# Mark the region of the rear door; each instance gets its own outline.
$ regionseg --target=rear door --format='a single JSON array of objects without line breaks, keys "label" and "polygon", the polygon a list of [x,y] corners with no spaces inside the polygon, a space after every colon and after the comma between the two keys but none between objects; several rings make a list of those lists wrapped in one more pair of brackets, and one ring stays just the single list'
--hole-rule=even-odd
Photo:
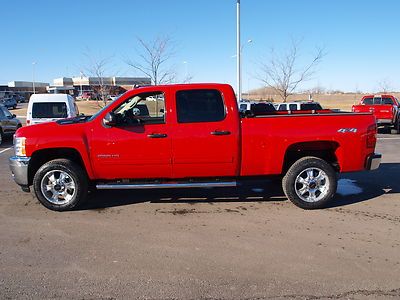
[{"label": "rear door", "polygon": [[175,91],[175,105],[176,119],[172,134],[172,152],[173,178],[194,177],[237,176],[239,161],[239,117],[236,111],[227,109],[224,100],[224,95],[223,91],[216,89],[188,89]]}]

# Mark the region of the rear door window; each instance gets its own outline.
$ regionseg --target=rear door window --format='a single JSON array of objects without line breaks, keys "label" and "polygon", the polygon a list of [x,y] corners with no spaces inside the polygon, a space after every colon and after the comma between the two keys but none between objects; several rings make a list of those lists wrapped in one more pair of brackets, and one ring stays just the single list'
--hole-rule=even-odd
[{"label": "rear door window", "polygon": [[217,90],[186,90],[178,91],[176,94],[177,118],[179,123],[211,122],[217,122],[225,119],[225,108],[223,99],[221,93]]},{"label": "rear door window", "polygon": [[37,103],[33,103],[32,110],[32,118],[66,118],[67,116],[67,107],[65,102],[35,102]]},{"label": "rear door window", "polygon": [[292,111],[297,110],[297,104],[289,104],[289,110]]}]

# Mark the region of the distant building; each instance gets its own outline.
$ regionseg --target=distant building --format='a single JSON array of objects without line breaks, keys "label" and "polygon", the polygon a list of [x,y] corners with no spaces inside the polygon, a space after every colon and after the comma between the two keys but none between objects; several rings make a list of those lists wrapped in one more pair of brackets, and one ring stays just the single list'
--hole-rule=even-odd
[{"label": "distant building", "polygon": [[38,82],[20,81],[12,81],[8,83],[8,87],[16,88],[21,89],[31,89],[33,92],[33,87],[38,88],[45,88],[50,85],[49,84],[49,83]]},{"label": "distant building", "polygon": [[47,91],[46,89],[49,85],[49,83],[40,82],[20,81],[12,81],[5,85],[0,85],[0,99],[10,97],[10,96],[18,94],[24,97],[29,100],[29,96],[34,93],[34,89],[36,93],[46,93]]},{"label": "distant building", "polygon": [[53,79],[53,85],[44,82],[16,81],[12,81],[5,85],[0,85],[0,99],[8,97],[15,94],[23,95],[27,99],[29,99],[30,95],[34,93],[67,93],[76,96],[82,92],[93,92],[96,94],[101,86],[107,87],[107,92],[115,95],[120,94],[139,85],[151,85],[151,79],[144,77],[91,77],[82,76],[78,77],[64,77]]},{"label": "distant building", "polygon": [[113,94],[119,94],[125,91],[133,88],[137,85],[151,85],[151,79],[144,77],[92,77],[80,76],[78,77],[65,77],[57,78],[53,80],[53,86],[48,87],[47,89],[49,92],[56,93],[60,92],[64,93],[68,93],[76,95],[82,92],[93,92],[99,89],[100,86],[106,87]]}]

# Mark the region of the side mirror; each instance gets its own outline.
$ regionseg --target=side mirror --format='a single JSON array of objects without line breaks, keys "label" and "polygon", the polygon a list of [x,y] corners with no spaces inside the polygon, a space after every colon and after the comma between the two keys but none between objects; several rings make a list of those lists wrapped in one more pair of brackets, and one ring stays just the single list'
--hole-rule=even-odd
[{"label": "side mirror", "polygon": [[16,115],[14,114],[11,115],[13,116],[11,117],[16,118]]},{"label": "side mirror", "polygon": [[103,123],[106,127],[107,126],[111,127],[116,126],[116,117],[114,113],[112,112],[108,112],[110,113],[107,113],[103,119]]}]

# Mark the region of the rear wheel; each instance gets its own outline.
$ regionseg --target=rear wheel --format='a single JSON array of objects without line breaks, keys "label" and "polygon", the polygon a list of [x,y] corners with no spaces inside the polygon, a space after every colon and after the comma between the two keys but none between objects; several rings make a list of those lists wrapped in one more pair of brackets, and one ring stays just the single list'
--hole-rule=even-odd
[{"label": "rear wheel", "polygon": [[46,207],[52,210],[59,211],[64,211],[73,209],[84,201],[86,197],[88,188],[88,182],[87,177],[83,169],[75,163],[66,159],[57,159],[48,162],[38,169],[34,177],[33,182],[34,191],[39,201]]},{"label": "rear wheel", "polygon": [[282,186],[285,193],[289,200],[297,206],[304,209],[316,209],[325,207],[335,194],[337,187],[337,180],[335,171],[332,166],[322,159],[315,157],[304,157],[295,162],[289,169],[282,181]]}]

